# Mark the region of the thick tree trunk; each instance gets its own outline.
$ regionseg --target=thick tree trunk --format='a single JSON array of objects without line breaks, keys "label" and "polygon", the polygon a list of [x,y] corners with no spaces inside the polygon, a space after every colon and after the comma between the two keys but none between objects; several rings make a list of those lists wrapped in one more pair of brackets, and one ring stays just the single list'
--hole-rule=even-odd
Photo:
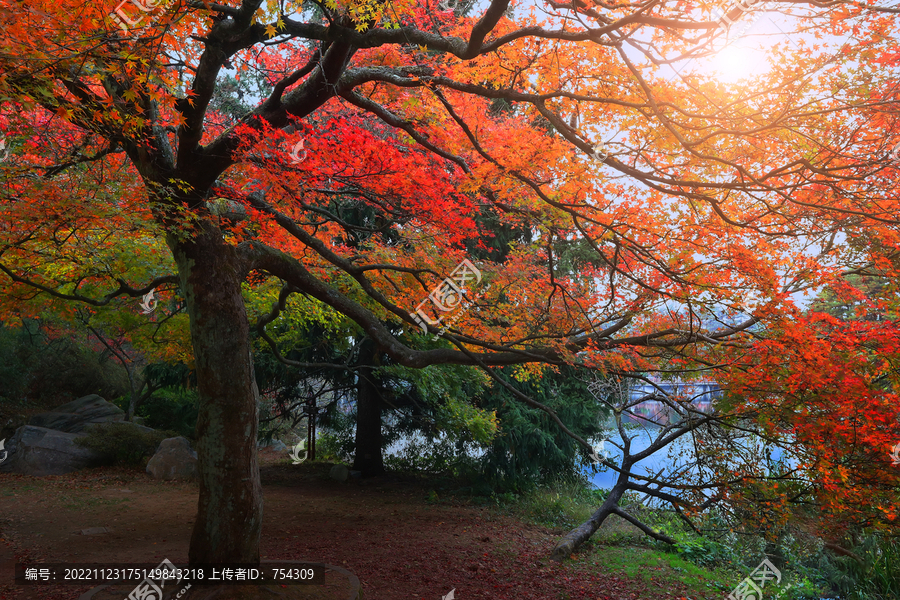
[{"label": "thick tree trunk", "polygon": [[625,487],[617,483],[599,509],[593,513],[587,521],[577,527],[561,538],[551,553],[550,559],[561,561],[567,558],[596,532],[608,516],[616,511],[619,502],[625,491]]},{"label": "thick tree trunk", "polygon": [[359,359],[359,365],[367,365],[358,368],[356,442],[353,468],[362,472],[364,477],[376,476],[385,473],[382,454],[382,406],[378,387],[373,377],[373,369],[369,365],[373,365],[377,354],[374,342],[367,338],[362,344]]},{"label": "thick tree trunk", "polygon": [[634,462],[627,454],[621,465],[621,471],[615,484],[601,507],[584,523],[580,525],[561,538],[551,553],[551,559],[560,561],[568,557],[595,533],[609,515],[616,515],[626,520],[652,538],[671,544],[676,544],[675,540],[665,534],[655,530],[635,517],[619,507],[619,502],[628,488],[630,470]]},{"label": "thick tree trunk", "polygon": [[196,449],[199,460],[199,492],[198,513],[191,539],[189,558],[191,564],[227,562],[256,563],[260,559],[259,549],[262,515],[262,498],[257,458],[258,403],[250,351],[249,326],[241,294],[240,267],[234,248],[225,243],[216,228],[206,227],[203,232],[188,240],[170,237],[168,241],[176,260],[189,314],[199,396]]}]

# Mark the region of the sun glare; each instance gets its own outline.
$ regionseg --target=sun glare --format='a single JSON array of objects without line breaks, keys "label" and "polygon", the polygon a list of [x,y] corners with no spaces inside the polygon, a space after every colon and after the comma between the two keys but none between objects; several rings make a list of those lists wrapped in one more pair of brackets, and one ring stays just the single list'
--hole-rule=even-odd
[{"label": "sun glare", "polygon": [[696,61],[691,68],[696,73],[729,84],[736,84],[765,74],[771,70],[771,65],[769,51],[776,45],[786,40],[791,41],[785,35],[783,29],[785,16],[774,12],[760,11],[746,15],[740,20],[735,21],[729,30],[727,38],[720,38],[717,51],[704,59]]},{"label": "sun glare", "polygon": [[725,83],[737,83],[768,71],[771,65],[767,59],[766,52],[740,40],[727,46],[715,54],[710,60],[708,68],[708,74]]}]

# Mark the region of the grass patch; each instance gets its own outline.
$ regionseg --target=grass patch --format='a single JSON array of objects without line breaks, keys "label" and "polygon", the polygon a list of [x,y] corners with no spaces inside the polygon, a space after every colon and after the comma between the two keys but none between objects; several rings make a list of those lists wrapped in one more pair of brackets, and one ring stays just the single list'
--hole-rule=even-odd
[{"label": "grass patch", "polygon": [[[594,536],[573,554],[571,560],[580,566],[598,574],[616,573],[631,579],[640,579],[648,585],[658,585],[659,581],[676,581],[693,590],[697,597],[708,597],[719,594],[726,595],[746,575],[724,560],[715,564],[681,548],[667,548],[655,542],[622,518],[611,514]],[[493,497],[493,504],[504,513],[525,522],[550,528],[559,533],[564,533],[586,521],[600,506],[607,496],[606,490],[589,489],[581,482],[562,481],[552,486],[534,489],[521,494],[498,494]],[[645,521],[656,525],[657,514],[641,514]],[[637,500],[626,496],[623,505]],[[640,508],[640,512],[656,512]]]},{"label": "grass patch", "polygon": [[649,584],[654,579],[675,580],[700,592],[712,591],[727,592],[734,587],[729,587],[728,582],[735,580],[736,575],[728,569],[712,569],[695,565],[676,554],[648,548],[622,545],[607,545],[601,540],[589,542],[578,551],[577,556],[588,565],[591,570],[599,574],[614,572],[623,574],[629,578],[641,579]]},{"label": "grass patch", "polygon": [[9,478],[4,483],[4,491],[5,495],[14,495],[21,492],[30,492],[37,491],[42,492],[47,489],[47,482],[41,481],[26,481]]},{"label": "grass patch", "polygon": [[570,529],[587,520],[600,505],[605,497],[605,492],[600,490],[587,490],[583,482],[575,481],[560,481],[552,486],[536,488],[521,494],[506,493],[493,496],[494,504],[503,511],[526,522],[556,529]]}]

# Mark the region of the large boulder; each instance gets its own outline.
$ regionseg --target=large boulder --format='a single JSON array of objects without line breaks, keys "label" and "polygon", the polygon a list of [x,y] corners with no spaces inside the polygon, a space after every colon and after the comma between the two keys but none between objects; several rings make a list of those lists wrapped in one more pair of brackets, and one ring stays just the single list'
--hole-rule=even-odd
[{"label": "large boulder", "polygon": [[5,444],[9,456],[0,466],[0,472],[14,472],[38,476],[57,475],[103,464],[104,460],[101,454],[75,444],[76,439],[85,435],[80,433],[70,433],[29,425],[19,427],[14,436]]},{"label": "large boulder", "polygon": [[194,479],[197,475],[197,453],[192,449],[188,440],[184,437],[166,438],[161,442],[157,451],[147,464],[146,472],[156,479]]},{"label": "large boulder", "polygon": [[85,427],[83,433],[89,434],[93,430],[98,429],[102,430],[112,427],[116,427],[127,426],[141,432],[150,433],[157,431],[157,430],[135,422],[121,421],[111,421],[96,423],[93,422],[85,424]]},{"label": "large boulder", "polygon": [[344,465],[339,464],[333,466],[330,471],[329,476],[333,479],[337,481],[344,482],[348,480],[350,476],[350,469]]},{"label": "large boulder", "polygon": [[344,465],[339,464],[332,467],[329,474],[331,478],[341,482],[345,482],[349,479],[359,479],[363,476],[361,471],[353,470]]},{"label": "large boulder", "polygon": [[70,433],[79,433],[84,431],[88,424],[116,421],[124,421],[125,413],[121,409],[97,395],[93,394],[78,399],[55,408],[53,411],[34,415],[29,419],[29,425]]},{"label": "large boulder", "polygon": [[288,447],[280,440],[272,440],[270,443],[266,444],[263,442],[258,442],[258,447],[262,448],[266,448],[272,451],[279,452],[288,451]]}]

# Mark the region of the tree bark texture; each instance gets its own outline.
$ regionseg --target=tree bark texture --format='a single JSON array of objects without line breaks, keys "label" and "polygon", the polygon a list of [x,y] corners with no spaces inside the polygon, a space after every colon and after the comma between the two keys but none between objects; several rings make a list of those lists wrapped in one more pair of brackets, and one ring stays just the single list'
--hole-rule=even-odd
[{"label": "tree bark texture", "polygon": [[176,261],[187,304],[198,385],[199,401],[196,450],[198,454],[199,490],[198,514],[192,534],[189,555],[191,565],[221,562],[257,563],[260,557],[259,549],[263,507],[257,456],[258,394],[253,374],[248,321],[241,293],[241,272],[234,248],[223,241],[219,232],[212,227],[200,225],[203,229],[195,236],[187,240],[170,236],[168,240]]},{"label": "tree bark texture", "polygon": [[373,365],[377,355],[375,343],[369,338],[362,343],[359,359],[357,390],[357,408],[356,441],[353,469],[361,471],[365,478],[384,474],[382,428],[382,403],[378,386],[373,376]]},{"label": "tree bark texture", "polygon": [[554,560],[561,561],[567,558],[596,532],[608,516],[616,511],[618,503],[625,491],[625,487],[617,483],[599,509],[593,513],[589,519],[562,537],[552,551],[550,558]]}]

